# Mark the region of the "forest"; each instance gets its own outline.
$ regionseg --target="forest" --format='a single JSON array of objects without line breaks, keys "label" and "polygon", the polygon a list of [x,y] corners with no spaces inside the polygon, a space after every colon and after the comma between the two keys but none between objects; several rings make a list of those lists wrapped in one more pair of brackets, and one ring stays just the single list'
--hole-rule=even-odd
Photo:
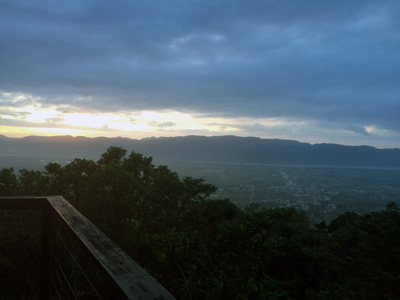
[{"label": "forest", "polygon": [[[277,208],[260,207],[257,203],[240,209],[228,199],[214,199],[216,187],[199,178],[183,177],[163,165],[154,166],[152,158],[117,147],[109,147],[97,161],[77,158],[64,166],[54,162],[48,163],[43,171],[35,170],[6,168],[0,169],[0,196],[33,195],[61,195],[73,205],[111,238],[138,263],[151,274],[178,299],[396,299],[400,299],[400,208],[393,202],[388,202],[385,209],[364,214],[349,212],[340,215],[331,221],[312,224],[306,213],[293,207]],[[10,212],[0,211],[0,249],[7,249],[9,241],[5,239],[10,228]],[[0,261],[1,276],[12,277],[16,271],[9,258],[1,256]],[[28,237],[27,227],[22,222],[29,222],[23,212],[19,212],[20,218],[12,232]],[[10,292],[1,291],[2,295],[15,295],[16,291],[23,293],[21,286],[9,284]]]}]

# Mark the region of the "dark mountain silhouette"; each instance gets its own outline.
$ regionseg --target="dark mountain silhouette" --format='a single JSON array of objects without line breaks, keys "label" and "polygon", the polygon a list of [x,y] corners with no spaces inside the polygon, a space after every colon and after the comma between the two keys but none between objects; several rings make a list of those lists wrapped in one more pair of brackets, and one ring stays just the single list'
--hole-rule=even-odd
[{"label": "dark mountain silhouette", "polygon": [[49,137],[31,136],[23,138],[10,138],[0,135],[0,155],[16,155],[69,157],[73,158],[77,157],[97,160],[102,153],[110,146],[124,147],[129,152],[133,151],[141,153],[147,156],[151,156],[157,161],[185,161],[233,163],[269,164],[308,165],[341,166],[400,168],[400,149],[379,149],[368,146],[347,146],[335,144],[310,144],[292,140],[264,139],[252,137],[220,136],[207,137],[201,136],[193,136],[158,138],[148,138],[139,140],[124,138],[94,138],[63,136]]}]

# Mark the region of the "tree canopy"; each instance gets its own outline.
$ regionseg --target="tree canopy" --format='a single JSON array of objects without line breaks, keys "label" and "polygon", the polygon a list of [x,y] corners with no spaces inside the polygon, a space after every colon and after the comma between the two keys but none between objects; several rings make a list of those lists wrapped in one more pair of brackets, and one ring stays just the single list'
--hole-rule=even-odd
[{"label": "tree canopy", "polygon": [[390,202],[385,210],[360,216],[350,212],[339,216],[330,223],[310,224],[306,214],[293,208],[263,208],[253,205],[242,211],[227,199],[214,199],[210,197],[217,188],[199,179],[188,177],[182,178],[166,166],[154,166],[151,158],[135,152],[128,154],[126,150],[118,147],[111,147],[96,161],[76,158],[65,166],[50,162],[43,171],[19,170],[17,175],[13,169],[0,169],[0,196],[60,194],[85,215],[154,276],[179,299],[400,299],[400,210],[396,204]]}]

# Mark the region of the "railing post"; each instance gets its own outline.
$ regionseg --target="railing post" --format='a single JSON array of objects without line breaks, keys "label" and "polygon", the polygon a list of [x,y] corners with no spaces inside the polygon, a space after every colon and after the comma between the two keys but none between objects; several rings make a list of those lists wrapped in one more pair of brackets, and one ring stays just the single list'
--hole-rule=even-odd
[{"label": "railing post", "polygon": [[51,297],[51,279],[53,272],[54,265],[53,262],[53,253],[55,234],[55,215],[47,205],[42,211],[42,238],[41,261],[41,271],[40,294],[40,300],[49,300]]}]

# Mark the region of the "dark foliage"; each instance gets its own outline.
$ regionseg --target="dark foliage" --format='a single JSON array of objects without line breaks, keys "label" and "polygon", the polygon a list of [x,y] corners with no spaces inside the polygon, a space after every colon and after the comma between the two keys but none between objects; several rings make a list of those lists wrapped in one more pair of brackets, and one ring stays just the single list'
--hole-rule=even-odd
[{"label": "dark foliage", "polygon": [[[64,167],[56,163],[49,163],[43,172],[22,170],[16,176],[13,169],[0,170],[0,195],[33,195],[60,194],[68,200],[152,274],[179,299],[400,299],[400,210],[394,203],[390,203],[385,210],[364,215],[349,213],[339,216],[329,224],[321,223],[311,227],[305,214],[293,208],[262,209],[254,205],[242,211],[228,200],[210,200],[215,188],[202,180],[189,177],[182,178],[165,166],[154,166],[150,158],[134,152],[128,155],[126,150],[111,146],[98,161],[75,159]],[[0,225],[3,232],[7,230],[9,218],[3,213]],[[9,277],[11,260],[5,258],[0,260]],[[8,246],[3,242],[3,248]]]}]

